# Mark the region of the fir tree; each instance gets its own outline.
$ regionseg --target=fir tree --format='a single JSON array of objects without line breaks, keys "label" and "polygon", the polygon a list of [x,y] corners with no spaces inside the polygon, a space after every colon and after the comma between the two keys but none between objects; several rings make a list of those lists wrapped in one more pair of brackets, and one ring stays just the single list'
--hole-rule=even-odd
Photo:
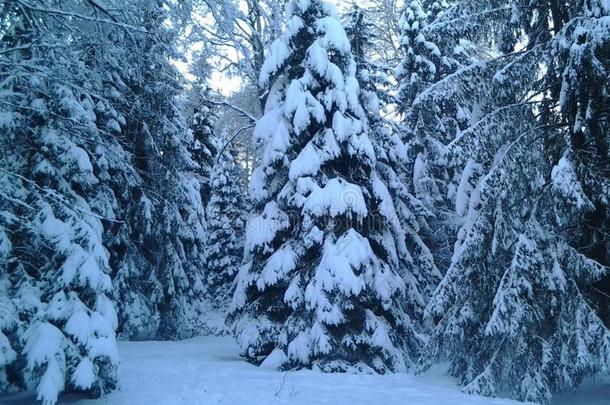
[{"label": "fir tree", "polygon": [[433,252],[438,266],[444,270],[448,267],[452,243],[456,232],[456,220],[452,214],[455,197],[455,178],[463,169],[451,167],[448,161],[446,145],[458,136],[467,127],[470,113],[466,107],[456,103],[451,91],[446,93],[436,92],[434,98],[423,101],[421,97],[439,81],[471,62],[469,54],[472,47],[459,33],[437,31],[436,24],[451,7],[445,2],[422,2],[414,0],[406,3],[400,22],[400,43],[403,55],[396,72],[399,87],[396,98],[397,106],[403,117],[402,124],[405,142],[408,146],[410,163],[407,171],[413,193],[425,209],[425,213],[419,216],[423,225],[422,236]]},{"label": "fir tree", "polygon": [[[241,263],[243,256],[243,233],[245,226],[245,203],[240,185],[241,172],[231,150],[225,150],[217,159],[210,178],[211,182],[211,193],[210,200],[206,208],[207,224],[206,255],[206,291],[211,297],[215,305],[222,309],[228,307],[233,290],[233,282]],[[216,149],[222,150],[224,145],[220,141]]]},{"label": "fir tree", "polygon": [[400,22],[400,44],[403,49],[404,56],[396,72],[398,80],[400,84],[398,92],[399,105],[402,110],[408,109],[419,94],[443,75],[443,69],[451,68],[447,63],[443,63],[441,52],[436,44],[426,39],[425,33],[428,23],[428,15],[424,10],[419,0],[414,0],[406,2]]},{"label": "fir tree", "polygon": [[255,138],[264,145],[262,161],[252,176],[251,193],[257,215],[249,221],[246,230],[246,258],[238,274],[230,319],[234,324],[235,334],[246,356],[252,361],[263,358],[263,366],[285,369],[316,366],[326,371],[346,370],[352,367],[381,371],[405,369],[413,361],[409,356],[421,343],[404,308],[405,284],[399,274],[396,229],[400,226],[395,207],[387,187],[376,169],[375,147],[368,133],[368,122],[359,100],[360,92],[349,42],[332,6],[322,1],[290,1],[287,6],[286,31],[272,46],[261,72],[261,82],[273,82],[265,111],[255,130]]},{"label": "fir tree", "polygon": [[420,236],[420,226],[416,214],[422,213],[422,203],[412,195],[404,181],[408,159],[407,149],[398,135],[399,129],[393,122],[382,117],[384,108],[393,100],[387,89],[391,88],[386,65],[371,60],[370,52],[373,45],[373,27],[365,12],[355,5],[348,15],[346,30],[357,67],[357,77],[361,87],[360,97],[369,125],[369,135],[374,141],[377,160],[376,169],[385,183],[394,202],[400,225],[392,231],[397,235],[397,254],[399,258],[399,266],[407,287],[407,301],[410,314],[420,320],[425,305],[441,277],[430,251]]},{"label": "fir tree", "polygon": [[[603,50],[608,44],[608,28],[602,22],[610,11],[600,3],[593,2],[568,10],[545,3],[505,8],[501,15],[481,5],[474,15],[495,14],[496,25],[511,28],[499,34],[499,50],[510,53],[465,70],[442,81],[436,90],[453,88],[456,100],[478,106],[476,121],[449,145],[449,155],[460,163],[467,163],[476,174],[465,218],[448,272],[435,294],[428,308],[437,323],[420,364],[423,369],[434,359],[449,359],[451,372],[465,385],[465,391],[490,395],[506,392],[519,400],[548,401],[554,392],[577,385],[588,375],[608,372],[610,353],[610,334],[607,315],[608,302],[603,290],[608,288],[608,242],[599,236],[608,231],[607,177],[599,168],[600,162],[607,162],[608,118],[600,106],[605,97],[589,79],[607,77],[608,55]],[[526,44],[521,52],[514,52],[513,47],[520,42]],[[474,1],[470,5],[462,10],[474,10]],[[541,31],[540,24],[552,24]]]},{"label": "fir tree", "polygon": [[201,186],[202,199],[205,205],[211,197],[211,188],[210,179],[216,151],[213,145],[213,137],[212,130],[214,126],[213,121],[213,114],[208,106],[203,105],[197,109],[193,115],[192,129],[194,141],[192,148],[193,159],[200,166],[199,175]]},{"label": "fir tree", "polygon": [[190,336],[195,333],[198,316],[202,310],[204,254],[204,208],[200,182],[194,173],[199,169],[187,147],[196,143],[184,120],[177,98],[181,86],[177,70],[169,60],[178,55],[174,45],[176,31],[174,26],[165,23],[170,16],[162,1],[133,2],[134,20],[142,24],[147,33],[134,35],[138,45],[144,51],[128,54],[125,62],[133,66],[124,79],[129,109],[125,111],[127,125],[123,131],[130,141],[129,146],[133,154],[133,163],[141,180],[131,188],[129,204],[127,208],[128,224],[125,237],[136,250],[119,250],[113,279],[120,293],[118,302],[122,335],[133,338],[180,338]]},{"label": "fir tree", "polygon": [[[4,8],[9,28],[2,32],[2,44],[13,57],[0,68],[3,94],[7,95],[0,114],[3,134],[0,141],[6,153],[0,158],[2,256],[11,258],[3,263],[0,270],[2,328],[2,388],[36,386],[37,397],[46,404],[54,404],[62,391],[81,391],[99,395],[115,388],[118,358],[115,336],[117,317],[111,300],[112,288],[107,251],[102,243],[102,216],[96,212],[99,205],[113,206],[114,199],[97,188],[101,181],[96,175],[104,164],[104,156],[114,148],[103,142],[102,131],[96,126],[93,95],[86,90],[95,78],[79,61],[79,47],[91,40],[90,27],[84,26],[68,41],[62,28],[65,21],[54,18],[45,9],[52,4],[47,3],[39,9],[13,3]],[[66,52],[59,55],[51,50],[58,45],[66,46]],[[69,2],[62,5],[68,10],[78,10],[79,4]],[[100,145],[95,151],[90,145]]]},{"label": "fir tree", "polygon": [[[217,152],[215,142],[214,130],[217,119],[217,114],[213,105],[210,101],[212,94],[208,84],[204,82],[207,77],[198,77],[198,83],[195,90],[195,104],[194,109],[191,115],[191,122],[190,126],[193,137],[193,142],[189,149],[193,159],[198,166],[196,171],[201,187],[201,195],[204,206],[208,205],[211,195],[211,174]],[[202,75],[208,75],[207,69],[203,69]]]},{"label": "fir tree", "polygon": [[150,249],[154,226],[154,203],[147,192],[143,174],[138,165],[137,135],[133,130],[138,104],[131,87],[134,80],[141,76],[143,67],[134,57],[138,54],[132,50],[141,43],[140,18],[142,10],[136,2],[129,7],[120,8],[121,12],[111,14],[112,18],[119,19],[130,28],[126,30],[111,24],[103,25],[95,32],[103,46],[90,47],[83,54],[83,60],[99,79],[91,83],[92,89],[99,96],[94,107],[97,126],[105,132],[105,144],[114,146],[111,153],[104,153],[98,174],[100,194],[114,197],[114,201],[111,205],[101,200],[96,202],[97,211],[110,220],[102,221],[104,226],[104,246],[108,249],[119,322],[117,332],[120,338],[141,340],[156,337],[160,319],[157,307],[160,296],[161,285],[155,273],[154,259]]}]

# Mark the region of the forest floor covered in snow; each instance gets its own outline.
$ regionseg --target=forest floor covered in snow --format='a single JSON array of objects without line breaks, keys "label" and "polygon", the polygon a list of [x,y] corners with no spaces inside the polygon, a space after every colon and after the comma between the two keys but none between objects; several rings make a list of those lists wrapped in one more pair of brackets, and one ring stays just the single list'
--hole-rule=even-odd
[{"label": "forest floor covered in snow", "polygon": [[[161,404],[166,405],[227,404],[234,405],[301,404],[317,404],[350,405],[365,404],[402,405],[406,404],[423,405],[516,405],[522,403],[504,399],[496,399],[462,394],[452,378],[444,375],[440,369],[421,376],[406,374],[375,375],[329,374],[308,370],[292,372],[280,372],[263,369],[249,364],[238,356],[238,347],[230,337],[199,337],[177,342],[120,342],[119,347],[121,354],[120,389],[100,399],[87,400],[71,395],[63,396],[58,402],[83,405],[144,405]],[[608,405],[610,401],[610,380],[599,380],[585,385],[576,392],[564,394],[553,401],[552,405]],[[22,393],[0,399],[2,405],[23,405],[36,404],[33,394]]]}]

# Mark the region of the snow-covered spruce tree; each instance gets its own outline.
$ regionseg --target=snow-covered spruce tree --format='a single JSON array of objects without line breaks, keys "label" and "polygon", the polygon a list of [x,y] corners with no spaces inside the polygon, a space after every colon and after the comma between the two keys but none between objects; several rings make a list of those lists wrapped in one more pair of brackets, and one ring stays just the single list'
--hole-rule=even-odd
[{"label": "snow-covered spruce tree", "polygon": [[437,45],[426,38],[425,31],[428,25],[429,16],[422,7],[421,0],[408,0],[405,5],[399,23],[399,41],[404,55],[396,70],[396,74],[399,85],[397,97],[399,109],[404,111],[410,108],[413,101],[416,97],[452,67],[448,60],[443,60],[440,50]]},{"label": "snow-covered spruce tree", "polygon": [[215,125],[216,117],[213,107],[208,101],[211,96],[210,90],[205,83],[198,87],[198,104],[193,112],[190,126],[193,137],[193,142],[190,150],[193,159],[199,167],[196,171],[201,185],[201,193],[203,204],[207,205],[210,199],[212,186],[211,181],[211,175],[212,169],[215,163],[215,157],[217,153],[213,131]]},{"label": "snow-covered spruce tree", "polygon": [[288,2],[286,13],[286,31],[272,46],[261,73],[261,82],[273,81],[265,112],[255,130],[255,138],[264,145],[263,160],[252,176],[251,193],[257,212],[248,222],[246,232],[246,258],[238,274],[230,318],[243,353],[252,361],[275,368],[317,367],[325,371],[357,370],[401,370],[411,365],[421,341],[405,311],[405,284],[399,274],[397,244],[401,243],[394,231],[400,224],[388,188],[377,171],[374,141],[368,136],[368,123],[359,99],[359,88],[349,42],[332,6],[324,1],[295,1]]},{"label": "snow-covered spruce tree", "polygon": [[388,189],[394,203],[400,226],[392,230],[396,237],[400,271],[407,287],[406,297],[410,315],[420,319],[426,303],[442,276],[436,267],[431,253],[419,234],[420,228],[415,212],[420,213],[424,210],[421,202],[412,195],[404,181],[408,159],[407,149],[398,135],[399,131],[395,123],[382,117],[384,107],[392,101],[392,97],[387,90],[392,87],[387,74],[387,68],[384,64],[375,62],[371,58],[371,50],[375,45],[372,39],[374,30],[366,12],[355,5],[348,13],[348,20],[345,28],[356,64],[358,80],[361,88],[360,97],[369,125],[369,136],[373,141],[377,158],[376,169]]},{"label": "snow-covered spruce tree", "polygon": [[[206,252],[206,293],[214,304],[224,311],[228,308],[234,288],[233,283],[240,266],[243,256],[243,240],[245,225],[245,211],[246,207],[240,182],[241,176],[240,169],[231,150],[226,149],[217,158],[211,174],[211,191],[210,200],[206,208],[207,227]],[[222,150],[226,140],[220,139],[215,149]]]},{"label": "snow-covered spruce tree", "polygon": [[421,103],[418,97],[443,78],[471,62],[471,47],[459,33],[440,31],[445,35],[440,35],[434,28],[436,23],[450,7],[446,2],[424,2],[413,0],[406,2],[399,26],[399,34],[402,58],[396,72],[398,87],[396,102],[398,109],[402,116],[403,139],[408,146],[410,163],[407,172],[413,193],[422,203],[426,210],[425,214],[418,216],[423,225],[421,234],[432,250],[439,267],[446,271],[451,253],[451,246],[457,231],[453,211],[455,195],[455,171],[459,174],[461,167],[457,171],[448,166],[445,146],[467,127],[470,114],[467,108],[456,103],[450,93],[437,95],[430,103]]},{"label": "snow-covered spruce tree", "polygon": [[199,169],[186,148],[195,142],[186,124],[176,99],[181,87],[177,70],[170,62],[169,57],[178,57],[174,45],[176,31],[174,21],[170,21],[172,6],[167,7],[163,1],[136,1],[129,5],[131,22],[142,25],[143,31],[132,34],[131,39],[135,41],[139,51],[126,54],[123,63],[131,66],[122,79],[126,86],[125,95],[129,107],[122,111],[127,123],[123,131],[133,156],[133,164],[142,180],[130,189],[130,201],[127,209],[126,246],[136,246],[135,254],[129,250],[118,250],[112,278],[117,288],[121,336],[128,338],[180,338],[192,335],[203,297],[204,241],[204,210],[200,182],[194,172]]},{"label": "snow-covered spruce tree", "polygon": [[[399,93],[398,104],[403,113],[404,132],[408,134],[408,142],[412,163],[410,168],[413,179],[414,193],[419,196],[433,216],[428,222],[433,225],[426,227],[442,230],[432,238],[436,247],[434,251],[437,264],[443,271],[447,269],[458,229],[463,223],[468,201],[477,180],[481,177],[480,166],[473,160],[464,160],[446,148],[448,144],[461,137],[463,132],[489,108],[486,98],[478,96],[489,84],[484,81],[478,82],[474,75],[482,70],[475,63],[484,57],[494,42],[502,49],[507,48],[507,33],[514,29],[514,25],[498,26],[493,22],[505,19],[509,8],[504,0],[494,0],[482,3],[475,0],[445,1],[421,1],[421,12],[410,14],[419,18],[409,17],[408,9],[403,21],[402,41],[404,52],[407,57],[398,69],[400,86],[411,82],[405,75],[409,66],[417,68],[422,61],[441,62],[441,66],[424,64],[436,73],[428,76],[433,80],[423,83],[416,73],[414,82],[419,83],[422,88],[417,94]],[[452,74],[468,79],[450,81],[451,85],[446,85],[441,81]],[[472,93],[470,98],[463,98],[468,92]],[[411,24],[405,22],[413,20]]]},{"label": "snow-covered spruce tree", "polygon": [[[13,295],[13,288],[8,277],[9,263],[11,259],[12,248],[12,244],[9,238],[8,229],[4,229],[4,221],[0,223],[0,393],[10,392],[10,390],[23,386],[22,373],[16,361],[21,344],[19,337],[23,332],[22,324],[19,321],[19,314],[16,306],[12,299]],[[8,211],[3,211],[5,217]]]},{"label": "snow-covered spruce tree", "polygon": [[[607,295],[610,277],[607,239],[609,211],[607,198],[610,182],[608,175],[608,113],[602,106],[609,102],[601,84],[608,76],[610,31],[604,22],[610,11],[600,2],[581,3],[567,11],[553,3],[538,3],[524,6],[507,1],[503,20],[496,18],[496,25],[512,28],[501,35],[500,49],[510,53],[468,69],[442,81],[438,87],[456,89],[455,96],[478,107],[477,120],[449,146],[450,155],[463,162],[474,161],[482,175],[470,197],[465,223],[460,231],[450,268],[428,307],[437,323],[419,367],[424,370],[433,360],[450,360],[450,370],[465,386],[464,391],[489,395],[507,394],[519,400],[548,401],[554,392],[578,385],[586,376],[610,372],[610,338]],[[520,52],[512,52],[508,45],[525,44]],[[482,15],[487,11],[482,7],[476,13]]]},{"label": "snow-covered spruce tree", "polygon": [[113,9],[110,2],[105,2],[108,13],[101,14],[110,21],[106,24],[90,23],[90,30],[95,39],[96,46],[83,46],[81,57],[91,79],[88,84],[96,99],[93,108],[96,125],[103,134],[104,144],[96,144],[93,153],[98,157],[99,165],[96,169],[96,176],[100,181],[96,188],[99,198],[92,202],[95,212],[103,217],[102,222],[104,226],[103,242],[110,255],[109,261],[114,290],[114,299],[117,306],[119,322],[116,335],[124,339],[143,339],[155,337],[159,323],[158,304],[161,287],[156,275],[148,243],[154,224],[152,201],[146,192],[142,174],[135,165],[137,136],[133,132],[133,108],[135,104],[133,94],[128,84],[141,74],[133,60],[142,33],[141,20],[136,18],[142,13],[135,2],[129,8],[118,2]]},{"label": "snow-covered spruce tree", "polygon": [[399,21],[399,41],[402,53],[401,61],[395,70],[398,87],[396,100],[399,111],[429,137],[433,136],[437,142],[448,143],[467,125],[468,111],[462,110],[461,106],[453,104],[451,99],[436,99],[437,105],[417,106],[416,99],[436,82],[473,62],[474,47],[464,35],[472,29],[467,22],[455,21],[453,2],[409,0],[406,3]]},{"label": "snow-covered spruce tree", "polygon": [[218,122],[218,106],[214,104],[212,100],[216,96],[211,89],[209,82],[212,70],[209,60],[212,56],[207,48],[196,54],[192,69],[195,81],[191,89],[187,94],[187,99],[184,104],[184,113],[190,125],[193,140],[188,149],[197,165],[195,172],[201,185],[200,190],[204,207],[208,204],[211,192],[211,186],[210,177],[217,153],[216,144],[215,128]]},{"label": "snow-covered spruce tree", "polygon": [[[112,198],[99,194],[97,188],[100,181],[96,174],[103,163],[103,154],[109,150],[95,121],[94,98],[87,90],[90,81],[95,79],[79,60],[79,47],[90,42],[86,25],[76,29],[68,41],[65,30],[67,21],[60,14],[47,12],[56,2],[46,1],[36,7],[11,1],[2,9],[6,24],[0,41],[4,54],[10,55],[0,67],[3,98],[0,108],[2,134],[0,145],[4,151],[0,159],[0,229],[3,261],[0,267],[1,359],[1,388],[32,386],[36,388],[38,398],[46,404],[54,404],[62,391],[82,391],[98,395],[115,388],[118,359],[115,337],[116,314],[109,296],[112,292],[107,252],[102,243],[103,227],[95,206],[104,199],[107,205],[112,206]],[[80,2],[62,2],[62,9],[74,13],[82,11]],[[100,145],[96,151],[91,145]]]}]

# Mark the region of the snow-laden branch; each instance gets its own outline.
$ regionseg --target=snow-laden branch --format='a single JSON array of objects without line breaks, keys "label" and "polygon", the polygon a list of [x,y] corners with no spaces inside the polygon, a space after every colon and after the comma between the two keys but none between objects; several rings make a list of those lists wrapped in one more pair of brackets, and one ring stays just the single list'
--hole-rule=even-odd
[{"label": "snow-laden branch", "polygon": [[255,124],[253,123],[242,127],[236,131],[236,133],[232,135],[230,139],[225,143],[224,144],[219,152],[218,151],[217,158],[217,162],[219,162],[221,157],[225,150],[228,146],[230,144],[244,131],[253,128]]},{"label": "snow-laden branch", "polygon": [[[2,172],[8,175],[19,179],[33,186],[44,193],[57,203],[61,205],[65,208],[75,214],[77,210],[79,213],[93,217],[97,219],[115,223],[124,223],[124,221],[117,220],[99,215],[94,213],[90,211],[86,211],[79,207],[74,207],[60,194],[56,191],[46,187],[42,187],[34,181],[23,176],[19,174],[0,168],[0,172]],[[18,203],[22,206],[24,204]],[[28,208],[32,208],[30,205]]]},{"label": "snow-laden branch", "polygon": [[144,33],[148,33],[148,31],[140,27],[125,23],[120,22],[113,18],[111,19],[106,19],[88,16],[55,8],[46,8],[38,7],[22,0],[16,0],[19,5],[24,8],[35,12],[59,15],[67,17],[111,25],[138,32]]},{"label": "snow-laden branch", "polygon": [[219,101],[221,102],[210,100],[205,100],[208,102],[215,105],[221,105],[232,109],[237,112],[244,117],[248,119],[251,123],[251,124],[255,124],[256,123],[258,119],[251,114],[239,107],[233,105],[225,101]]},{"label": "snow-laden branch", "polygon": [[[467,16],[461,16],[445,20],[436,21],[422,29],[422,32],[425,33],[434,32],[434,30],[441,28],[448,25],[455,24],[467,19],[473,19],[487,15],[503,11],[510,11],[512,7],[508,6],[500,7],[466,15]],[[459,7],[457,5],[453,7]]]}]

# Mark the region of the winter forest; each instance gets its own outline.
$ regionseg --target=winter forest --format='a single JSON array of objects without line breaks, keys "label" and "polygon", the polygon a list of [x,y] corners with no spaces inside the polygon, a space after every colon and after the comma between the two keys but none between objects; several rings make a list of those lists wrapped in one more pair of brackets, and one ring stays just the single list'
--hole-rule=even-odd
[{"label": "winter forest", "polygon": [[0,0],[0,404],[370,404],[610,404],[610,0],[28,0]]}]

